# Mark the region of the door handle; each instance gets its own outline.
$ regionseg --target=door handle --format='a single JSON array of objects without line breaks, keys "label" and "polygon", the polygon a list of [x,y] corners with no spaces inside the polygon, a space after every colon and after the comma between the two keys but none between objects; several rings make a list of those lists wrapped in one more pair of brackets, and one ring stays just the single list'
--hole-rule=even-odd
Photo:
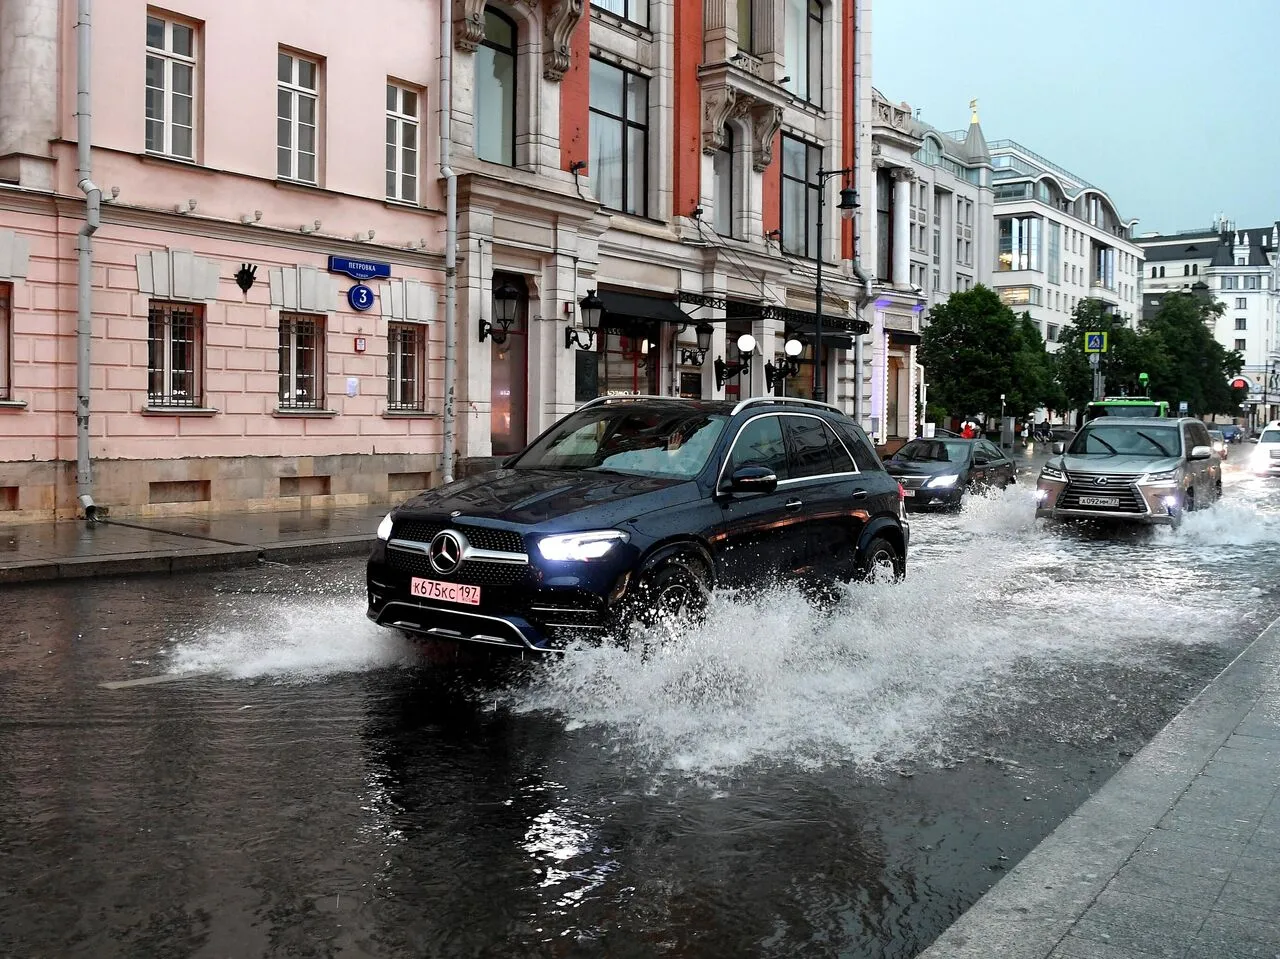
[{"label": "door handle", "polygon": [[867,490],[863,489],[853,491],[850,495],[850,499],[862,499],[868,496]]},{"label": "door handle", "polygon": [[795,511],[800,509],[803,504],[801,500],[795,499],[785,503],[785,509],[789,511]]}]

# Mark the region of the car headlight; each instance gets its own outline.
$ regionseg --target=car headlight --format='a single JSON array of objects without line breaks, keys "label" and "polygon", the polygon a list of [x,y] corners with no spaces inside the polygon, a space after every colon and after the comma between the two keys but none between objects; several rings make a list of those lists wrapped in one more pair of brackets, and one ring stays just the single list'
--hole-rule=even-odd
[{"label": "car headlight", "polygon": [[619,543],[626,543],[629,539],[629,534],[616,530],[597,531],[547,536],[538,541],[538,549],[544,559],[557,562],[572,561],[588,561],[602,558]]},{"label": "car headlight", "polygon": [[1166,471],[1154,472],[1146,474],[1143,478],[1142,482],[1146,484],[1158,484],[1175,482],[1177,477],[1177,470],[1168,470]]},{"label": "car headlight", "polygon": [[951,486],[956,484],[960,478],[958,474],[945,474],[934,477],[927,482],[926,487],[935,488]]},{"label": "car headlight", "polygon": [[388,513],[381,521],[377,529],[376,535],[379,540],[385,541],[389,539],[392,533],[393,525],[392,514]]},{"label": "car headlight", "polygon": [[1041,479],[1061,481],[1066,479],[1066,475],[1064,470],[1057,467],[1051,466],[1046,464],[1042,469],[1040,476]]}]

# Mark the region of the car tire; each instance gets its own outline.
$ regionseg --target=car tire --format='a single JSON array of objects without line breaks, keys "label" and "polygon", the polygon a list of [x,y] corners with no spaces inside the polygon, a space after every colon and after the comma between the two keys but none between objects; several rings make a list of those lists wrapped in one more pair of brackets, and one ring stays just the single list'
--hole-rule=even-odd
[{"label": "car tire", "polygon": [[643,574],[621,618],[621,633],[624,638],[629,638],[633,626],[651,628],[666,620],[681,625],[687,623],[696,624],[704,618],[711,592],[711,578],[703,563],[693,558],[675,557],[663,561],[653,569]]},{"label": "car tire", "polygon": [[857,563],[857,578],[864,582],[898,582],[905,578],[905,559],[895,545],[883,537],[875,537],[868,544]]}]

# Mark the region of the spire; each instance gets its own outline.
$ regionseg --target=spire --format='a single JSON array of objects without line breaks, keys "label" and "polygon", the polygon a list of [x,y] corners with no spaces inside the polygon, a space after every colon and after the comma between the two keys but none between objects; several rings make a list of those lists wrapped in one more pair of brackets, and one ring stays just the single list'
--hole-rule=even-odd
[{"label": "spire", "polygon": [[978,118],[977,99],[972,99],[970,103],[971,117],[970,125],[964,143],[965,152],[970,160],[976,162],[990,162],[990,155],[988,146],[980,126]]}]

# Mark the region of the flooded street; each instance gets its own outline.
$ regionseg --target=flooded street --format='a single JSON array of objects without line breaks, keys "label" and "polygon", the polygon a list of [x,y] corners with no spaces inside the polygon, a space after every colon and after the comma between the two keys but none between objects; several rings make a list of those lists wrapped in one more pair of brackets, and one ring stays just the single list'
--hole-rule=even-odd
[{"label": "flooded street", "polygon": [[1035,523],[1029,482],[952,515],[913,514],[908,582],[851,588],[837,607],[821,613],[786,588],[716,598],[707,625],[648,659],[613,647],[578,651],[562,659],[499,665],[409,643],[365,620],[362,561],[3,589],[0,614],[0,956],[449,956],[914,957],[1140,748],[1280,612],[1280,483],[1228,473],[1223,501],[1172,531],[1062,529]]}]

